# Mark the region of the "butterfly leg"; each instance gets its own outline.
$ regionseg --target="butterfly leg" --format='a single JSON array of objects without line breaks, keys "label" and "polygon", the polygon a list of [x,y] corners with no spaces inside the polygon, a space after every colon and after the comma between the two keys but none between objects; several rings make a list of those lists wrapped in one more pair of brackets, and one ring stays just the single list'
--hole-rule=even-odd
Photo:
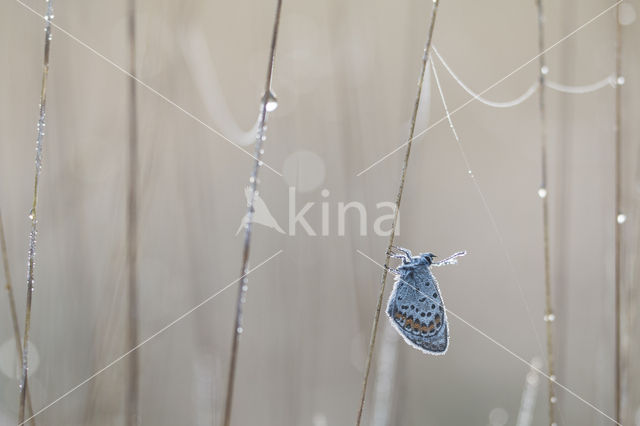
[{"label": "butterfly leg", "polygon": [[399,254],[388,251],[387,254],[388,256],[392,258],[396,258],[405,260],[407,259],[405,255],[401,254]]},{"label": "butterfly leg", "polygon": [[393,247],[391,248],[404,253],[404,255],[410,258],[411,258],[412,254],[411,251],[402,247],[396,246],[390,246]]},{"label": "butterfly leg", "polygon": [[399,270],[394,268],[391,268],[387,266],[386,265],[385,269],[390,272],[396,275],[400,275],[401,274]]},{"label": "butterfly leg", "polygon": [[391,251],[390,249],[387,253],[390,257],[403,259],[404,263],[407,263],[411,261],[411,257],[412,255],[410,251],[401,247],[395,246],[391,246]]}]

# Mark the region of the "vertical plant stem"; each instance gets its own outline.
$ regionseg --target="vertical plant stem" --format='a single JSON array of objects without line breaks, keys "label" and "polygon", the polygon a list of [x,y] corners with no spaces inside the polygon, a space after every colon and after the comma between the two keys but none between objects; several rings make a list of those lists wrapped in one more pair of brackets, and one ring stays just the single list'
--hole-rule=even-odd
[{"label": "vertical plant stem", "polygon": [[385,263],[385,268],[382,273],[381,282],[381,286],[372,326],[369,347],[366,361],[360,400],[356,420],[356,425],[359,426],[361,423],[365,400],[367,387],[375,345],[378,326],[385,288],[388,270],[387,270],[390,258],[389,253],[394,243],[395,234],[398,217],[406,176],[407,169],[411,151],[415,128],[426,69],[431,47],[434,28],[439,4],[439,0],[434,0],[426,42],[422,59],[421,69],[418,81],[418,86],[411,121],[409,134],[400,176],[400,182],[396,196],[394,216],[387,251]]},{"label": "vertical plant stem", "polygon": [[[547,368],[549,377],[555,378],[553,351],[553,341],[552,326],[554,318],[552,307],[550,264],[549,221],[548,205],[547,148],[548,141],[546,123],[545,90],[545,78],[548,70],[544,53],[544,41],[545,19],[543,11],[542,0],[536,0],[538,20],[538,46],[540,54],[539,59],[539,108],[541,132],[541,185],[539,193],[542,201],[543,219],[544,271],[546,333],[547,337]],[[556,426],[555,419],[555,407],[556,400],[553,380],[548,380],[548,388],[549,426]]]},{"label": "vertical plant stem", "polygon": [[621,251],[622,247],[621,228],[624,216],[622,212],[621,155],[622,148],[621,121],[621,111],[622,105],[621,101],[622,55],[622,30],[620,22],[620,3],[616,8],[615,66],[616,70],[614,138],[615,148],[615,204],[616,224],[614,233],[615,255],[615,366],[615,418],[618,423],[622,423],[622,382],[621,337],[621,288],[622,284],[621,269]]},{"label": "vertical plant stem", "polygon": [[[129,156],[127,214],[127,245],[128,285],[128,318],[127,347],[132,348],[136,346],[138,341],[138,329],[139,325],[138,312],[137,256],[138,248],[138,209],[137,205],[138,195],[138,134],[137,111],[137,84],[135,78],[129,78]],[[139,358],[138,351],[134,351],[131,355],[129,361],[129,376],[126,394],[126,408],[127,424],[133,426],[137,425],[139,421]],[[136,29],[135,22],[136,0],[129,0],[128,31],[130,50],[130,66],[132,75],[136,76]]]},{"label": "vertical plant stem", "polygon": [[272,92],[271,88],[275,59],[275,54],[282,4],[282,0],[277,0],[270,50],[269,61],[267,69],[264,93],[261,101],[257,133],[255,146],[254,163],[250,180],[251,193],[248,204],[248,219],[245,231],[239,284],[230,360],[224,416],[224,426],[230,426],[238,349],[240,337],[243,331],[243,308],[248,288],[248,280],[247,276],[250,251],[254,209],[254,201],[256,196],[258,183],[258,173],[262,163],[261,159],[263,152],[263,143],[266,138],[266,125],[269,112],[277,106],[275,97]]},{"label": "vertical plant stem", "polygon": [[[22,352],[20,332],[14,295],[13,290],[8,257],[8,251],[6,243],[6,239],[4,231],[2,215],[0,211],[0,249],[2,253],[2,258],[6,284],[6,288],[8,295],[10,311],[12,322],[16,347],[17,359],[22,360]],[[30,422],[32,426],[35,426],[35,420],[33,417],[33,411],[29,389],[27,387],[26,394],[26,401],[27,411],[31,420]]]},{"label": "vertical plant stem", "polygon": [[32,299],[35,280],[34,274],[35,270],[35,264],[37,229],[37,208],[39,180],[42,165],[43,141],[45,133],[46,97],[47,80],[48,76],[51,35],[51,21],[53,17],[53,0],[47,0],[47,9],[45,17],[45,33],[43,66],[39,112],[37,127],[35,166],[32,207],[29,216],[31,223],[31,229],[29,239],[28,256],[26,308],[22,356],[22,373],[20,387],[19,425],[23,425],[25,414],[25,405],[28,383],[28,347],[31,318]]}]

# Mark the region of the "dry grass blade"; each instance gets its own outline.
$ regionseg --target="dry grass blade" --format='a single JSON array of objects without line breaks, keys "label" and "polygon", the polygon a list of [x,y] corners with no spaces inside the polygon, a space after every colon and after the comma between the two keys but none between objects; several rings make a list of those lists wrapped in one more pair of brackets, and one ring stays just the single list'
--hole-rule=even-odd
[{"label": "dry grass blade", "polygon": [[615,209],[616,221],[614,241],[615,249],[615,326],[615,418],[618,423],[622,423],[622,382],[621,337],[621,288],[622,284],[621,269],[621,256],[622,242],[621,227],[624,216],[622,212],[622,189],[621,156],[622,152],[621,117],[622,109],[621,92],[622,64],[622,26],[620,22],[620,4],[616,10],[616,30],[615,53],[616,82],[615,93],[615,123],[614,127],[615,161]]},{"label": "dry grass blade", "polygon": [[[138,248],[138,211],[137,207],[138,193],[137,175],[138,165],[137,84],[135,78],[129,78],[129,157],[127,211],[127,241],[126,245],[127,255],[128,283],[128,313],[127,346],[134,347],[138,342],[138,329],[139,325],[138,314],[137,254]],[[139,352],[132,352],[129,362],[129,375],[125,399],[127,424],[133,426],[138,424],[139,418]],[[136,4],[135,0],[129,0],[128,31],[130,50],[130,59],[131,75],[136,76],[136,37],[135,14]]]},{"label": "dry grass blade", "polygon": [[[400,176],[400,181],[398,190],[396,195],[394,216],[386,255],[385,266],[388,266],[390,256],[389,254],[394,243],[395,233],[400,205],[402,197],[411,150],[424,79],[426,69],[429,57],[435,23],[439,4],[439,0],[434,0],[428,33],[423,56],[420,74],[418,81],[418,87],[412,115],[408,140]],[[365,367],[361,394],[356,421],[356,425],[359,426],[361,422],[366,396],[366,392],[372,361],[381,309],[385,290],[387,274],[387,268],[382,271],[381,286],[373,321],[369,346]]]},{"label": "dry grass blade", "polygon": [[270,48],[269,63],[267,69],[264,93],[261,104],[255,147],[255,160],[250,180],[251,193],[248,204],[247,222],[246,226],[243,246],[242,263],[240,274],[242,278],[239,283],[230,362],[223,425],[230,426],[231,416],[239,340],[243,329],[243,306],[248,288],[248,281],[247,277],[251,240],[251,234],[254,211],[254,201],[256,197],[258,181],[258,173],[262,163],[261,159],[263,152],[263,143],[266,138],[266,124],[269,112],[273,110],[277,105],[271,89],[275,57],[275,53],[282,6],[282,0],[277,0],[276,9]]},{"label": "dry grass blade", "polygon": [[28,259],[26,309],[22,356],[22,375],[20,383],[20,389],[19,424],[23,424],[25,416],[25,404],[28,385],[28,347],[31,318],[32,299],[34,287],[34,281],[37,229],[37,207],[39,179],[42,163],[43,140],[45,133],[46,94],[51,36],[51,21],[53,17],[53,0],[47,0],[47,11],[45,17],[45,34],[43,68],[39,112],[39,117],[37,125],[35,168],[32,207],[29,216],[31,223],[31,229],[29,238]]},{"label": "dry grass blade", "polygon": [[[553,325],[554,316],[552,306],[549,230],[548,188],[547,169],[547,146],[548,142],[546,124],[545,87],[545,80],[548,70],[544,53],[544,16],[542,4],[542,0],[537,0],[538,35],[539,59],[539,108],[541,132],[541,186],[539,190],[539,195],[542,201],[543,219],[544,273],[546,335],[547,335],[547,368],[549,377],[555,378],[553,348]],[[548,380],[549,426],[555,426],[555,410],[556,398],[553,380]]]},{"label": "dry grass blade", "polygon": [[[2,253],[2,258],[7,292],[9,301],[10,312],[11,316],[17,355],[20,360],[22,359],[22,352],[20,332],[14,295],[8,257],[8,252],[4,230],[2,215],[0,211],[0,249]],[[30,417],[33,417],[33,411],[30,392],[28,388],[26,390],[26,407]],[[32,419],[30,423],[35,426],[35,419]]]}]

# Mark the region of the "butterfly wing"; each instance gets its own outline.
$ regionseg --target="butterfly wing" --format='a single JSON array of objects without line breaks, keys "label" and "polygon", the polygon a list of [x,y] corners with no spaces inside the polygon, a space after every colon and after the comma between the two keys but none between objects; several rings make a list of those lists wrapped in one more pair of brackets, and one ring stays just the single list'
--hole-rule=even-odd
[{"label": "butterfly wing", "polygon": [[437,354],[442,354],[446,352],[449,338],[448,327],[444,304],[441,298],[437,283],[426,264],[419,264],[415,265],[405,265],[400,269],[401,273],[396,279],[392,293],[389,300],[386,312],[395,328],[410,345],[426,353]]}]

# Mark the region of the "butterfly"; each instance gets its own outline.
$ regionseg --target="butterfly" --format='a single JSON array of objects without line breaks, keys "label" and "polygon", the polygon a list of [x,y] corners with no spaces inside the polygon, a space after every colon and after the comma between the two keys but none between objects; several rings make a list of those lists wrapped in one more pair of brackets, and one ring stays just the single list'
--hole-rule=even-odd
[{"label": "butterfly", "polygon": [[388,302],[386,312],[393,326],[409,345],[427,354],[442,355],[448,350],[449,332],[446,311],[437,282],[431,271],[431,267],[457,263],[456,258],[465,255],[466,251],[458,252],[439,262],[434,262],[435,255],[431,253],[425,253],[414,257],[409,250],[400,247],[392,246],[392,250],[387,254],[391,257],[402,259],[402,264],[395,268],[388,268],[395,276],[394,286]]}]

